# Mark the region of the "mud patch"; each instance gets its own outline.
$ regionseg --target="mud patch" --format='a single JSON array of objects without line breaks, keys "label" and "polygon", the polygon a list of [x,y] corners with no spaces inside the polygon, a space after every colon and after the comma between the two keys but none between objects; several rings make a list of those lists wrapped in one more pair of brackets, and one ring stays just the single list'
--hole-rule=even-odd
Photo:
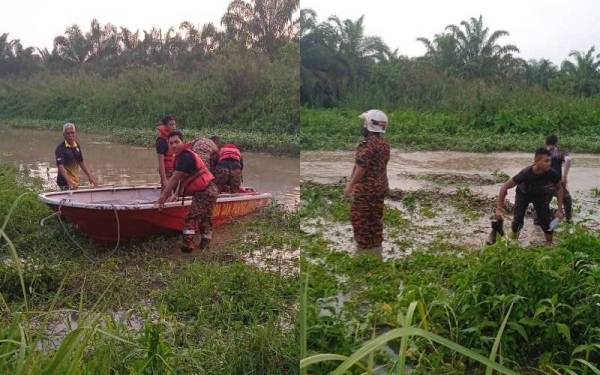
[{"label": "mud patch", "polygon": [[[384,237],[383,250],[378,255],[385,259],[399,258],[420,250],[427,250],[438,252],[451,250],[466,251],[475,250],[485,245],[491,229],[491,220],[495,210],[496,198],[475,193],[467,188],[454,188],[445,190],[428,190],[410,191],[392,190],[385,202],[386,206],[384,213]],[[349,203],[335,197],[341,193],[342,185],[324,185],[312,183],[305,183],[301,206],[308,210],[315,206],[319,207],[312,214],[308,214],[301,224],[301,230],[306,234],[319,236],[327,241],[331,250],[356,254],[352,228],[349,219],[345,213],[349,211]],[[600,228],[598,217],[600,213],[600,197],[596,197],[593,192],[575,195],[575,223],[589,229]],[[519,238],[519,242],[523,247],[545,243],[543,231],[533,223],[534,213],[531,206],[527,213],[525,223]],[[505,220],[505,233],[510,234],[511,230],[513,204],[507,201],[505,205],[507,213]],[[570,225],[562,223],[557,230],[559,242],[561,233],[573,230]]]}]

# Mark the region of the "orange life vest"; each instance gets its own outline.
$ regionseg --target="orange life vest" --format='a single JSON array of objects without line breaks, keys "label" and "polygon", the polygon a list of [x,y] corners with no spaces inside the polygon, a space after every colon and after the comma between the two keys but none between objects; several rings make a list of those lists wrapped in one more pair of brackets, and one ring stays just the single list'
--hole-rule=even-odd
[{"label": "orange life vest", "polygon": [[184,195],[188,196],[205,189],[214,178],[213,174],[209,170],[198,154],[191,150],[192,143],[185,144],[185,150],[179,155],[183,155],[183,153],[191,153],[195,159],[196,172],[192,174],[186,178],[182,181],[181,185]]},{"label": "orange life vest", "polygon": [[219,153],[219,161],[221,161],[227,159],[233,159],[239,161],[241,160],[241,154],[238,148],[233,144],[225,144],[220,148]]},{"label": "orange life vest", "polygon": [[[164,155],[164,162],[165,172],[168,173],[173,171],[175,167],[175,155],[171,150],[169,145],[168,151]],[[168,144],[170,131],[168,126],[164,125],[157,126],[158,134],[158,138],[164,139]]]}]

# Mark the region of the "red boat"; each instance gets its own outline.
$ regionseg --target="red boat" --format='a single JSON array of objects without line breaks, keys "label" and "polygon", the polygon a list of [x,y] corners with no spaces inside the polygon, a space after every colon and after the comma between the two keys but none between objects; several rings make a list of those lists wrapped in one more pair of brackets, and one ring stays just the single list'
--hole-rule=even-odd
[{"label": "red boat", "polygon": [[[157,202],[160,195],[160,188],[156,186],[142,186],[140,187],[123,187],[84,189],[68,191],[41,193],[39,197],[41,201],[49,205],[52,210],[60,212],[61,217],[75,224],[85,234],[92,239],[101,242],[109,243],[122,242],[146,237],[157,234],[175,231],[181,231],[191,202],[191,197],[179,198],[175,201],[166,203],[160,211]],[[257,192],[247,187],[243,193],[233,194],[219,194],[213,213],[213,225],[218,226],[236,218],[240,218],[268,205],[272,199],[271,194]]]}]

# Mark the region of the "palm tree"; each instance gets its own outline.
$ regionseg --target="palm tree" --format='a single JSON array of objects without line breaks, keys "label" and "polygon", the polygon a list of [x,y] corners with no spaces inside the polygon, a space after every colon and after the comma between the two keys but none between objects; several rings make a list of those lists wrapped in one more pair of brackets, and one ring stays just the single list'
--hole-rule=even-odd
[{"label": "palm tree", "polygon": [[26,72],[32,72],[38,65],[39,61],[39,57],[34,54],[35,49],[32,47],[24,48],[18,39],[9,40],[9,33],[0,34],[0,76],[9,75],[17,75]]},{"label": "palm tree", "polygon": [[455,37],[449,33],[435,34],[433,41],[423,37],[417,38],[426,48],[425,60],[429,61],[438,69],[446,73],[458,75],[462,64],[459,56],[458,43]]},{"label": "palm tree", "polygon": [[573,51],[568,56],[575,58],[574,62],[566,60],[562,63],[561,72],[567,77],[571,84],[575,93],[590,96],[600,92],[600,54],[595,54],[595,48],[593,45],[587,52]]},{"label": "palm tree", "polygon": [[233,0],[229,5],[226,12],[221,21],[225,27],[228,38],[252,48],[256,48],[265,52],[272,58],[280,48],[291,40],[297,40],[299,21],[294,16],[299,7],[299,0],[252,0],[248,2],[241,0]]},{"label": "palm tree", "polygon": [[510,44],[504,45],[499,44],[498,40],[503,37],[509,36],[509,32],[504,30],[498,30],[491,32],[488,27],[484,27],[482,16],[478,18],[471,17],[468,21],[463,21],[458,25],[451,24],[446,27],[446,33],[436,35],[433,43],[425,38],[417,38],[426,45],[428,55],[439,64],[443,64],[444,70],[452,71],[457,69],[459,75],[469,78],[474,78],[506,76],[513,67],[523,64],[523,60],[514,57],[513,53],[518,53],[519,49],[514,45]]},{"label": "palm tree", "polygon": [[66,63],[70,65],[79,65],[85,63],[88,59],[91,47],[88,41],[78,25],[72,25],[71,27],[67,28],[64,36],[57,36],[54,40],[54,50],[59,57]]},{"label": "palm tree", "polygon": [[536,85],[548,89],[551,80],[557,77],[558,73],[558,68],[550,60],[546,59],[542,59],[538,60],[532,59],[523,65],[523,79],[530,85]]},{"label": "palm tree", "polygon": [[185,42],[186,51],[197,57],[203,57],[217,51],[222,45],[224,38],[224,33],[220,31],[211,23],[204,24],[201,29],[197,28],[190,22],[185,21],[180,24],[179,29],[184,32],[183,39]]}]

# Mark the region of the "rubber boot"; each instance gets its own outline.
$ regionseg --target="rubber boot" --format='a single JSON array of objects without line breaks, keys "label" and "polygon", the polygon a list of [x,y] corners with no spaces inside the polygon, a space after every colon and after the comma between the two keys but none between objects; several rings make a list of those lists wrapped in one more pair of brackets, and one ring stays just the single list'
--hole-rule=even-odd
[{"label": "rubber boot", "polygon": [[211,239],[207,238],[202,238],[199,245],[199,249],[200,251],[207,250],[209,247]]},{"label": "rubber boot", "polygon": [[491,223],[491,230],[487,241],[486,242],[487,245],[491,245],[495,243],[496,241],[497,235],[504,236],[503,220],[492,220]]},{"label": "rubber boot", "polygon": [[194,240],[194,235],[188,234],[184,234],[183,237],[183,243],[181,249],[181,251],[185,253],[189,253],[193,252],[196,248],[196,246]]}]

